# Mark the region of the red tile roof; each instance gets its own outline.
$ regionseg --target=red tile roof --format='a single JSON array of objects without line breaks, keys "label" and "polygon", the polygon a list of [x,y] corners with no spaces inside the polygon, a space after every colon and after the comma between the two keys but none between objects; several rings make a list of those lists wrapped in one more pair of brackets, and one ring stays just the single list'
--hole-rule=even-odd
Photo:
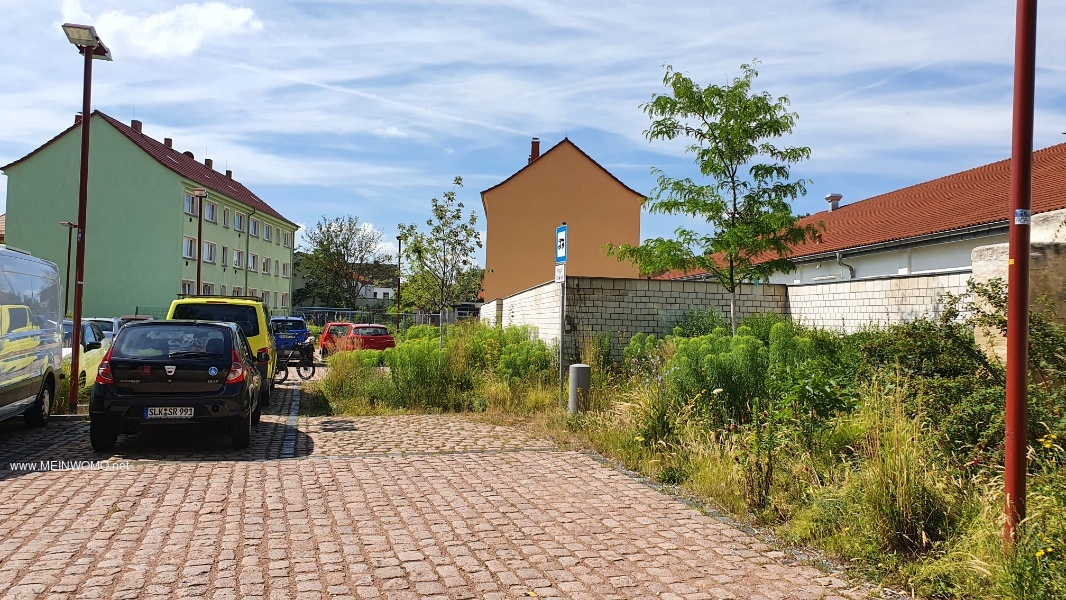
[{"label": "red tile roof", "polygon": [[[260,213],[268,214],[296,227],[297,225],[283,216],[239,182],[216,171],[175,149],[170,147],[97,110],[91,115],[98,115],[163,166],[194,182],[242,203]],[[0,168],[4,170],[27,159],[68,133],[80,127],[79,123],[75,123],[52,139],[22,158]]]},{"label": "red tile roof", "polygon": [[[949,232],[976,226],[1007,223],[1009,214],[1010,163],[1008,159],[841,206],[835,210],[816,213],[799,220],[800,224],[824,223],[825,229],[819,242],[809,242],[795,248],[792,258],[796,258],[905,240],[926,235]],[[1033,214],[1066,208],[1066,144],[1060,144],[1033,153],[1032,201],[1031,206]],[[672,272],[659,277],[666,279],[698,274]]]}]

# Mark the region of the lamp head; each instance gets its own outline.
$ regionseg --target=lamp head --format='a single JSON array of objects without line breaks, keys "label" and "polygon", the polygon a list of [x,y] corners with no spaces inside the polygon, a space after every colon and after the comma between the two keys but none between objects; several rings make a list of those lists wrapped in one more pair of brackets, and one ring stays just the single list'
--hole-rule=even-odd
[{"label": "lamp head", "polygon": [[69,41],[78,48],[82,52],[91,52],[92,58],[111,61],[112,57],[109,50],[96,33],[94,26],[66,23],[61,26]]}]

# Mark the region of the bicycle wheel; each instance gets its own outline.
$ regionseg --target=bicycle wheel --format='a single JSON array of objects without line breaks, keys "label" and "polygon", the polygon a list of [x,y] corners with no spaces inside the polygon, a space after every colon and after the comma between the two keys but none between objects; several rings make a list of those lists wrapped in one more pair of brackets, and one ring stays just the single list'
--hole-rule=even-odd
[{"label": "bicycle wheel", "polygon": [[313,363],[309,365],[301,364],[297,367],[297,373],[301,379],[307,380],[313,377],[315,372],[315,367]]},{"label": "bicycle wheel", "polygon": [[276,383],[280,383],[284,382],[287,378],[288,374],[288,370],[287,366],[278,365],[274,375],[273,381]]}]

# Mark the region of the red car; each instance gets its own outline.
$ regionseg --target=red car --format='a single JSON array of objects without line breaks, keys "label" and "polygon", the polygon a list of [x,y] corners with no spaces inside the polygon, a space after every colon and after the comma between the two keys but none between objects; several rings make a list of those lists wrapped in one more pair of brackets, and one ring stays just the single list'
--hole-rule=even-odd
[{"label": "red car", "polygon": [[360,349],[382,350],[396,346],[395,342],[387,327],[379,324],[356,324],[344,322],[330,322],[325,326],[319,341],[320,351],[324,359],[328,354],[338,351]]}]

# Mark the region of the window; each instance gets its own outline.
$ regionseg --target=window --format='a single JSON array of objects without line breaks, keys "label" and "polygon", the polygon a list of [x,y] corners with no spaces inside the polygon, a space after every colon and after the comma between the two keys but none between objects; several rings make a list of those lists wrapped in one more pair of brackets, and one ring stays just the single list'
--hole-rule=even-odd
[{"label": "window", "polygon": [[390,297],[390,292],[383,292],[383,299],[389,299]]},{"label": "window", "polygon": [[269,275],[271,270],[270,266],[271,262],[271,258],[263,257],[263,267],[262,272],[267,275]]},{"label": "window", "polygon": [[240,250],[235,249],[233,255],[233,266],[236,268],[243,268],[244,264],[244,252]]},{"label": "window", "polygon": [[275,259],[274,264],[274,276],[277,277],[279,276],[279,267],[280,261]]},{"label": "window", "polygon": [[198,199],[194,197],[190,194],[186,192],[184,203],[184,212],[189,215],[194,216],[198,216]]},{"label": "window", "polygon": [[205,241],[203,249],[203,258],[204,262],[211,263],[215,263],[215,255],[216,245],[213,243]]},{"label": "window", "polygon": [[245,215],[234,212],[234,231],[244,231],[244,225]]},{"label": "window", "polygon": [[253,288],[249,288],[247,295],[252,297],[257,296],[257,289]]},{"label": "window", "polygon": [[204,218],[205,220],[213,223],[217,223],[217,204],[213,202],[206,202],[204,205]]},{"label": "window", "polygon": [[373,292],[373,296],[376,300],[378,298],[378,294],[379,295],[377,291],[375,291]]},{"label": "window", "polygon": [[268,306],[270,305],[270,292],[268,291],[263,291],[262,294],[262,299],[264,304]]},{"label": "window", "polygon": [[223,207],[223,216],[222,223],[224,228],[229,228],[230,211],[228,207]]},{"label": "window", "polygon": [[269,224],[264,224],[263,229],[263,239],[268,242],[272,240],[272,226]]},{"label": "window", "polygon": [[221,285],[220,288],[220,293],[223,297],[227,295],[227,286],[225,285]]},{"label": "window", "polygon": [[283,243],[284,247],[288,248],[291,247],[291,239],[290,235],[292,235],[288,232],[284,232],[283,235]]},{"label": "window", "polygon": [[281,306],[284,307],[288,307],[289,301],[289,294],[287,293],[283,293],[282,295],[281,302]]},{"label": "window", "polygon": [[279,298],[279,293],[275,292],[273,295],[273,308],[278,308]]},{"label": "window", "polygon": [[243,291],[243,289],[242,288],[238,286],[234,286],[232,292],[234,296],[241,296]]},{"label": "window", "polygon": [[192,295],[194,292],[195,282],[190,280],[181,280],[181,294],[186,295]]},{"label": "window", "polygon": [[259,258],[257,254],[249,254],[248,266],[248,270],[253,271],[257,271],[259,262],[258,261]]},{"label": "window", "polygon": [[286,263],[283,263],[282,272],[282,276],[286,278],[290,277],[290,265],[288,262],[284,262]]},{"label": "window", "polygon": [[280,228],[275,235],[275,244],[280,246],[281,242],[281,233]]},{"label": "window", "polygon": [[254,218],[249,218],[248,234],[251,236],[258,237],[259,233],[259,221]]},{"label": "window", "polygon": [[202,295],[215,295],[215,288],[214,284],[208,283],[202,283]]},{"label": "window", "polygon": [[196,239],[189,237],[183,237],[183,257],[187,259],[196,259]]},{"label": "window", "polygon": [[228,262],[229,248],[223,245],[221,256],[221,266],[225,267],[228,266]]}]

